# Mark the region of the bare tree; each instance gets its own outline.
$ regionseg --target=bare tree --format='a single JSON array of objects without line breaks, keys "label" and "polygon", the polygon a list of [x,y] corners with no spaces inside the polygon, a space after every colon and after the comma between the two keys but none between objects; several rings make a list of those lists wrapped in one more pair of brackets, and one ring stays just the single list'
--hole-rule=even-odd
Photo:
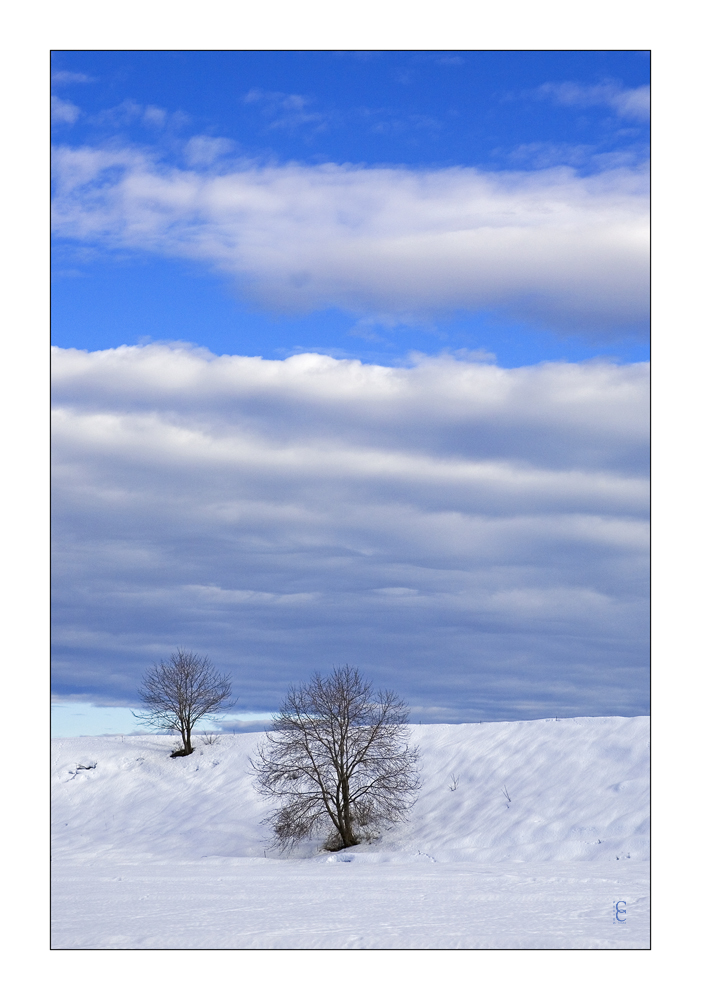
[{"label": "bare tree", "polygon": [[231,685],[229,679],[215,671],[207,656],[201,657],[192,652],[178,648],[167,661],[161,661],[153,666],[144,678],[139,694],[145,706],[143,713],[133,713],[137,718],[156,729],[176,732],[181,736],[182,747],[170,756],[183,756],[193,753],[192,732],[197,722],[206,717],[210,717],[219,710],[234,704],[230,699]]},{"label": "bare tree", "polygon": [[284,849],[318,831],[327,831],[325,846],[327,850],[339,850],[374,836],[382,825],[390,825],[405,818],[415,799],[420,783],[418,771],[419,750],[408,745],[407,707],[392,691],[373,692],[372,685],[347,664],[324,679],[316,672],[309,684],[291,688],[263,743],[251,763],[259,792],[280,802],[269,818],[277,845]]}]

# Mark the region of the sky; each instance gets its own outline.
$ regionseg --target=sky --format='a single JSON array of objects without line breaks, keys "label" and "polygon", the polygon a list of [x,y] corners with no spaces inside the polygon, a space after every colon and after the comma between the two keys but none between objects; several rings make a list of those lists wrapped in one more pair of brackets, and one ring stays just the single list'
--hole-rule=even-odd
[{"label": "sky", "polygon": [[54,439],[53,683],[60,734],[108,732],[124,724],[145,668],[180,645],[205,653],[232,678],[242,728],[273,713],[289,685],[347,661],[408,700],[414,721],[445,722],[647,713],[648,156],[649,56],[642,52],[59,52],[52,58]]}]

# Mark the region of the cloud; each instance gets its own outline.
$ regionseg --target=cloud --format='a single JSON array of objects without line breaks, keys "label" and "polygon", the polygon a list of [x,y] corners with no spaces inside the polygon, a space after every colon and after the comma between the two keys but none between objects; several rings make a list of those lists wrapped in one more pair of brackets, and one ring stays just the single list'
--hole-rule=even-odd
[{"label": "cloud", "polygon": [[51,73],[51,82],[54,84],[62,84],[66,85],[78,83],[85,83],[94,82],[95,78],[83,73],[67,71],[57,71]]},{"label": "cloud", "polygon": [[113,108],[105,109],[93,116],[91,120],[93,124],[104,127],[117,128],[125,127],[135,123],[159,130],[169,127],[176,130],[185,125],[189,120],[189,116],[181,111],[169,112],[164,109],[154,105],[142,105],[130,99],[126,99]]},{"label": "cloud", "polygon": [[63,100],[55,95],[51,95],[51,118],[53,123],[66,123],[71,124],[75,122],[81,113],[79,108],[71,102]]},{"label": "cloud", "polygon": [[648,184],[645,172],[623,167],[580,178],[571,168],[491,173],[469,168],[422,170],[326,165],[261,166],[244,163],[213,176],[204,170],[167,168],[139,149],[63,148],[55,152],[54,228],[57,236],[120,249],[130,248],[199,259],[236,278],[240,288],[253,301],[271,310],[304,312],[334,306],[365,317],[379,314],[407,321],[457,310],[489,310],[511,318],[539,323],[564,332],[583,332],[602,337],[645,329],[648,315]]},{"label": "cloud", "polygon": [[581,85],[575,82],[547,83],[538,88],[535,92],[536,96],[550,98],[560,105],[578,107],[608,106],[620,116],[642,121],[648,120],[650,115],[650,85],[633,88],[624,88],[618,83],[610,81],[596,85]]},{"label": "cloud", "polygon": [[581,714],[641,714],[646,711],[647,365],[547,364],[514,370],[457,358],[419,359],[411,368],[387,368],[315,355],[297,355],[282,361],[216,356],[186,345],[157,345],[93,352],[54,350],[54,459],[55,675],[57,696],[130,704],[143,668],[178,644],[197,648],[234,673],[241,711],[273,710],[289,683],[348,660],[402,692],[427,720],[464,721],[478,705],[480,718]]},{"label": "cloud", "polygon": [[[361,121],[366,124],[371,132],[381,134],[390,134],[415,133],[419,130],[426,130],[436,135],[444,129],[444,123],[435,117],[419,114],[399,114],[391,109],[381,108],[374,109],[360,108],[357,114]],[[410,80],[399,80],[399,82],[406,83]]]},{"label": "cloud", "polygon": [[298,94],[288,94],[281,92],[265,91],[255,88],[247,92],[242,99],[245,104],[260,104],[264,115],[269,119],[268,128],[274,128],[295,129],[301,126],[314,125],[317,130],[324,128],[328,121],[328,115],[322,113],[309,110],[311,99]]},{"label": "cloud", "polygon": [[217,138],[204,135],[199,135],[190,139],[185,148],[185,158],[188,165],[194,167],[208,166],[214,163],[222,157],[234,150],[236,144],[230,140],[223,138]]},{"label": "cloud", "polygon": [[596,145],[541,142],[524,143],[511,150],[494,150],[505,156],[507,160],[521,167],[539,170],[565,165],[604,172],[623,168],[635,170],[641,166],[645,167],[649,158],[649,147],[645,143],[631,144],[628,148],[612,151],[602,151]]},{"label": "cloud", "polygon": [[565,164],[575,166],[579,166],[591,162],[592,158],[596,151],[596,147],[585,144],[555,143],[549,142],[533,142],[521,144],[508,154],[510,160],[516,163],[525,164],[536,169],[545,169]]},{"label": "cloud", "polygon": [[161,129],[165,124],[168,116],[166,110],[150,105],[144,108],[142,117],[144,122]]}]

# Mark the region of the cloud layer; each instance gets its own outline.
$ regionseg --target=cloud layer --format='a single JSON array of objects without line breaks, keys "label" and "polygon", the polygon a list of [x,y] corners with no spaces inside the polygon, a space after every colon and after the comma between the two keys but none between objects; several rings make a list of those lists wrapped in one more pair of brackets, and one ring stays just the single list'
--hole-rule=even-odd
[{"label": "cloud layer", "polygon": [[242,710],[274,709],[288,684],[347,660],[404,694],[424,721],[600,714],[643,714],[647,709],[646,661],[647,445],[647,365],[549,364],[510,370],[453,358],[419,359],[412,368],[387,368],[305,354],[281,361],[215,356],[185,345],[155,345],[94,352],[54,350],[55,682],[58,695],[129,704],[143,668],[178,644],[196,647],[233,672]]},{"label": "cloud layer", "polygon": [[360,315],[411,319],[431,317],[457,310],[485,310],[558,330],[602,337],[645,331],[648,317],[648,187],[645,173],[623,167],[583,178],[566,167],[530,172],[489,172],[461,167],[433,171],[336,165],[260,166],[242,162],[216,166],[212,139],[200,143],[207,157],[189,156],[190,170],[167,167],[135,148],[60,147],[55,154],[54,229],[58,236],[120,250],[138,250],[197,259],[233,277],[248,298],[269,309],[302,312],[336,306]]}]

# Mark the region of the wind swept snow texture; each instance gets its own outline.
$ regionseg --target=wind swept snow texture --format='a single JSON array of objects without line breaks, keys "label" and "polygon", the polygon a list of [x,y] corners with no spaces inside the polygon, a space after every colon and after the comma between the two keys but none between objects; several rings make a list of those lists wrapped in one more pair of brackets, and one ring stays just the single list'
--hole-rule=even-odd
[{"label": "wind swept snow texture", "polygon": [[649,719],[612,717],[409,727],[421,750],[423,786],[409,821],[384,834],[380,840],[330,855],[321,851],[319,842],[309,842],[285,857],[270,850],[263,820],[268,805],[254,792],[248,762],[263,734],[224,735],[212,746],[199,739],[193,756],[171,760],[172,737],[140,736],[58,739],[53,741],[53,948],[649,948]]}]

